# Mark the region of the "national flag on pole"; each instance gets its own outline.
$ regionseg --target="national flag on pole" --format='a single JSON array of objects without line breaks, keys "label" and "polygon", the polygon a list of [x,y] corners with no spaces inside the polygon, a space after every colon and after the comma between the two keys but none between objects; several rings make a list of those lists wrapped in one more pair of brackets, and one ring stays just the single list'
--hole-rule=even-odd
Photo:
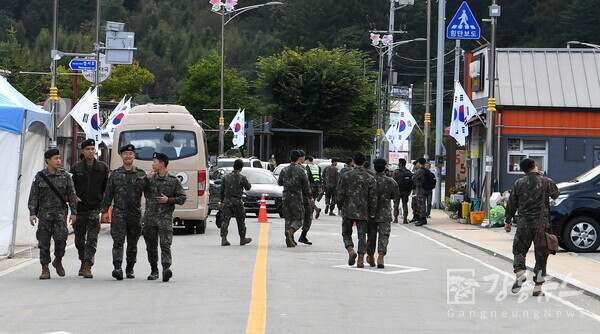
[{"label": "national flag on pole", "polygon": [[469,133],[467,124],[468,120],[476,115],[476,110],[472,103],[466,94],[463,88],[459,82],[456,82],[454,95],[452,116],[450,130],[450,135],[455,138],[455,139],[459,145],[464,146]]},{"label": "national flag on pole", "polygon": [[112,142],[113,140],[113,136],[115,128],[119,125],[124,117],[130,112],[131,108],[131,98],[126,101],[124,96],[115,109],[111,113],[104,127],[103,132],[108,133],[109,136]]},{"label": "national flag on pole", "polygon": [[72,109],[70,115],[79,125],[85,133],[87,139],[94,139],[96,143],[96,150],[101,141],[99,117],[99,104],[97,92],[97,88],[91,91],[89,89],[86,93]]},{"label": "national flag on pole", "polygon": [[232,141],[233,145],[239,147],[244,145],[245,140],[244,135],[245,137],[245,109],[239,109],[237,113],[231,122],[229,126],[233,133],[233,139]]},{"label": "national flag on pole", "polygon": [[411,134],[413,129],[416,124],[416,120],[414,118],[406,105],[403,101],[391,101],[391,112],[398,112],[398,118],[396,122],[390,125],[390,127],[385,135],[385,137],[393,148],[400,148],[402,144]]}]

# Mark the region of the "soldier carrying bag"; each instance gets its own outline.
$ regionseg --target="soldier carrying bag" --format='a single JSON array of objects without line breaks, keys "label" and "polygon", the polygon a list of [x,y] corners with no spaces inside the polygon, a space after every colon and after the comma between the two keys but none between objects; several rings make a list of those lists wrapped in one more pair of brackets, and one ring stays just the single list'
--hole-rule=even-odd
[{"label": "soldier carrying bag", "polygon": [[45,182],[61,201],[64,204],[65,208],[68,208],[67,204],[65,200],[60,194],[52,182],[48,179],[46,175],[45,175],[41,172],[36,173],[42,178]]},{"label": "soldier carrying bag", "polygon": [[[535,250],[540,252],[544,254],[550,254],[555,255],[558,250],[558,242],[557,238],[554,234],[548,233],[545,230],[543,222],[539,227],[534,239],[534,244]],[[548,178],[543,176],[543,181],[542,183],[544,187],[543,196],[542,198],[546,201],[543,204],[543,210],[549,211],[547,196],[546,192],[548,185]]]}]

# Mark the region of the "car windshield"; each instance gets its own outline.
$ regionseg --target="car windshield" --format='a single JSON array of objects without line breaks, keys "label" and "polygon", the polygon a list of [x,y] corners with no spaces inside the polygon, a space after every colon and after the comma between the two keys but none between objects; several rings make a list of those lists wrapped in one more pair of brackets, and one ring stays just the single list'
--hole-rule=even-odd
[{"label": "car windshield", "polygon": [[136,159],[143,160],[152,160],[154,152],[161,152],[167,155],[171,161],[196,155],[198,151],[196,138],[196,134],[191,131],[150,130],[134,130],[130,131],[125,131],[120,134],[118,148],[128,144],[133,144],[136,148]]},{"label": "car windshield", "polygon": [[588,171],[577,177],[573,180],[570,182],[586,182],[594,178],[599,174],[600,174],[600,165]]},{"label": "car windshield", "polygon": [[243,168],[241,174],[246,176],[251,184],[277,184],[277,180],[270,172],[266,171],[264,173],[262,169],[250,169]]},{"label": "car windshield", "polygon": [[[233,167],[234,161],[236,160],[218,160],[216,165],[215,168],[232,167]],[[250,167],[250,162],[248,161],[244,161],[244,167]]]}]

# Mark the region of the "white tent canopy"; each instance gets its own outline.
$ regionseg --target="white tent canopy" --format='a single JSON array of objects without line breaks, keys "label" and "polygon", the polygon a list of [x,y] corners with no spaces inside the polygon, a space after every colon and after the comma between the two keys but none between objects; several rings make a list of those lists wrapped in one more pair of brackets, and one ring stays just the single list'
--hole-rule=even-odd
[{"label": "white tent canopy", "polygon": [[0,186],[5,200],[0,207],[0,256],[10,255],[15,244],[35,243],[35,229],[29,225],[29,213],[27,205],[31,182],[36,172],[44,167],[43,154],[46,147],[46,140],[50,129],[51,115],[40,107],[31,102],[10,85],[6,79],[0,76],[0,147],[3,153],[3,171],[0,175]]}]

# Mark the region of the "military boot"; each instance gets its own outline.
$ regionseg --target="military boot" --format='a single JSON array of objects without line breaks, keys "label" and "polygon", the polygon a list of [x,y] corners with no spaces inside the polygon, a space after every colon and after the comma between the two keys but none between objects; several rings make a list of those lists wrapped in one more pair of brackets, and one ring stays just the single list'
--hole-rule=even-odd
[{"label": "military boot", "polygon": [[394,216],[394,218],[393,223],[396,224],[398,223],[398,216]]},{"label": "military boot", "polygon": [[57,273],[60,277],[64,277],[65,275],[65,270],[62,264],[62,258],[60,257],[56,257],[52,263],[53,267],[55,267]]},{"label": "military boot", "polygon": [[542,286],[543,282],[541,283],[536,283],[533,290],[533,295],[534,297],[545,296],[544,292],[542,290]]},{"label": "military boot", "polygon": [[403,218],[403,224],[408,224],[409,223],[407,218],[405,215]]},{"label": "military boot", "polygon": [[329,204],[326,204],[326,206],[324,212],[326,214],[328,214],[329,208]]},{"label": "military boot", "polygon": [[349,266],[353,266],[355,264],[357,256],[358,256],[356,252],[355,252],[353,247],[351,246],[347,247],[347,248],[349,256],[348,263]]},{"label": "military boot", "polygon": [[427,224],[427,221],[425,217],[420,217],[416,223],[415,222],[415,226],[422,226]]},{"label": "military boot", "polygon": [[376,266],[375,261],[374,255],[367,255],[367,262],[369,263],[370,267],[374,267]]},{"label": "military boot", "polygon": [[114,263],[113,261],[114,266],[114,270],[112,272],[112,277],[118,280],[123,280],[123,274],[122,267],[122,263],[120,262],[115,261]]},{"label": "military boot", "polygon": [[312,241],[311,243],[307,238],[307,232],[303,230],[300,237],[299,236],[298,242],[303,243],[308,245],[312,245]]},{"label": "military boot", "polygon": [[85,266],[85,261],[82,260],[81,263],[78,273],[78,276],[83,276],[83,270]]},{"label": "military boot", "polygon": [[409,222],[409,223],[413,223],[418,221],[419,219],[419,217],[417,216],[413,216],[413,217]]},{"label": "military boot", "polygon": [[525,275],[526,271],[524,270],[520,270],[515,273],[515,281],[512,286],[511,291],[513,293],[518,293],[526,280],[526,276]]},{"label": "military boot", "polygon": [[125,271],[127,279],[131,279],[135,278],[134,269],[133,270],[135,263],[136,262],[132,262],[128,261],[126,267]]},{"label": "military boot", "polygon": [[39,279],[50,279],[50,273],[49,269],[48,264],[42,264],[42,272],[40,276],[39,275]]},{"label": "military boot", "polygon": [[158,267],[157,263],[151,263],[151,272],[149,276],[146,278],[149,280],[157,280],[159,275],[158,272]]},{"label": "military boot", "polygon": [[230,245],[229,241],[228,241],[226,236],[222,236],[221,246],[230,246]]},{"label": "military boot", "polygon": [[294,239],[293,236],[295,232],[295,230],[291,228],[290,229],[285,231],[286,241],[287,246],[290,247],[296,247],[297,244]]},{"label": "military boot", "polygon": [[379,252],[379,255],[377,261],[377,268],[384,268],[384,259],[385,253],[383,252]]},{"label": "military boot", "polygon": [[85,261],[83,271],[82,271],[84,279],[85,278],[93,278],[93,275],[91,269],[92,265],[93,265],[91,261]]},{"label": "military boot", "polygon": [[242,245],[242,246],[246,244],[248,244],[253,240],[250,238],[246,238],[244,233],[244,235],[240,235],[240,245]]},{"label": "military boot", "polygon": [[359,254],[358,257],[357,264],[357,268],[364,268],[364,254]]},{"label": "military boot", "polygon": [[168,282],[171,277],[173,276],[173,274],[170,268],[171,265],[169,264],[164,263],[162,264],[163,268],[163,273],[162,271],[163,276],[162,281],[164,282]]},{"label": "military boot", "polygon": [[322,209],[320,208],[316,208],[315,211],[315,219],[318,219],[320,215]]}]

